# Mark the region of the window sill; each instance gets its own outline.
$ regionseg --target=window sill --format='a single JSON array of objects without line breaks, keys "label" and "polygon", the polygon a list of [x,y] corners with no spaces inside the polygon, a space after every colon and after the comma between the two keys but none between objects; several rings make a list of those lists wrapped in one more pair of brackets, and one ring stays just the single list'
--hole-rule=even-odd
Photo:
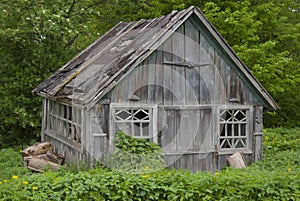
[{"label": "window sill", "polygon": [[237,150],[220,151],[216,154],[219,155],[231,155],[237,152],[242,152],[244,154],[252,154],[254,153],[250,150],[241,150],[235,149]]}]

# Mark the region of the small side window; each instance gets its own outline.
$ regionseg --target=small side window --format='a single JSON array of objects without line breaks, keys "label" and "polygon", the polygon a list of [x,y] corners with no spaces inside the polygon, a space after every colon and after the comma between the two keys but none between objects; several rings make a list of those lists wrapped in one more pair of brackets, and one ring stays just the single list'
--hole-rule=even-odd
[{"label": "small side window", "polygon": [[122,131],[124,132],[123,128],[127,127],[126,131],[133,137],[144,138],[146,139],[151,138],[150,123],[151,122],[150,109],[133,109],[127,108],[129,109],[116,109],[115,112],[115,122],[118,129],[118,131]]},{"label": "small side window", "polygon": [[248,132],[249,128],[249,109],[220,109],[219,118],[220,125],[219,126],[219,150],[222,151],[233,150],[248,149],[249,141],[249,136]]},{"label": "small side window", "polygon": [[147,105],[128,106],[120,104],[111,104],[111,114],[112,126],[110,131],[112,135],[118,132],[123,132],[133,137],[145,139],[157,143],[158,139],[156,132],[157,128],[155,123],[157,123],[157,107],[154,105],[151,106]]}]

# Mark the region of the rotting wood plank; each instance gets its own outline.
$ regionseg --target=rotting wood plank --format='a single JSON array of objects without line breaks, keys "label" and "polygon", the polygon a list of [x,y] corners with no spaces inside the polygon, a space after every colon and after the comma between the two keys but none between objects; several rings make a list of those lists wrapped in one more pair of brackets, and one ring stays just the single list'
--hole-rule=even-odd
[{"label": "rotting wood plank", "polygon": [[[200,78],[201,76],[200,83],[200,91],[201,97],[200,102],[201,104],[210,103],[212,102],[211,98],[212,96],[211,92],[213,87],[212,88],[213,83],[212,76],[210,70],[212,67],[211,65],[209,66],[201,67],[200,70]],[[209,45],[205,37],[201,34],[200,35],[200,63],[203,64],[212,64],[212,62],[209,56],[208,51]]]},{"label": "rotting wood plank", "polygon": [[203,111],[199,109],[200,110],[196,112],[198,113],[196,119],[195,118],[196,123],[195,125],[197,125],[195,132],[196,134],[195,133],[195,138],[194,142],[193,149],[201,149],[202,143],[203,145],[203,141],[201,137],[201,136],[204,131],[204,124],[203,126],[204,116]]},{"label": "rotting wood plank", "polygon": [[215,85],[214,98],[216,104],[221,104],[222,94],[223,96],[222,89],[222,85],[223,83],[221,75],[222,70],[221,63],[221,58],[216,50],[214,50],[214,63],[213,67],[215,71],[214,76],[215,76],[214,79],[215,80],[214,85]]},{"label": "rotting wood plank", "polygon": [[[185,104],[185,86],[186,82],[185,75],[185,68],[180,67],[176,66],[173,66],[174,71],[173,72],[173,86],[174,86],[173,90],[176,94],[175,95],[177,99],[174,103],[175,104]],[[177,62],[184,61],[185,54],[184,51],[184,26],[182,26],[178,28],[173,36],[172,40],[172,44],[174,55],[173,60]]]},{"label": "rotting wood plank", "polygon": [[142,70],[142,76],[143,84],[142,86],[138,86],[140,87],[138,91],[140,92],[137,94],[140,99],[141,102],[143,103],[147,103],[148,94],[149,78],[149,61],[147,58],[142,64],[141,66]]},{"label": "rotting wood plank", "polygon": [[154,74],[155,80],[155,86],[154,84],[155,89],[154,98],[156,103],[158,104],[162,104],[164,99],[164,96],[163,91],[164,93],[163,86],[163,78],[164,74],[163,67],[163,56],[162,47],[160,47],[156,52],[155,69],[155,76]]},{"label": "rotting wood plank", "polygon": [[164,109],[160,111],[162,111],[166,112],[166,119],[167,127],[165,127],[162,131],[162,146],[163,152],[173,151],[176,150],[176,145],[177,139],[176,135],[177,131],[176,126],[176,114],[174,110],[164,110]]},{"label": "rotting wood plank", "polygon": [[215,110],[215,107],[210,110],[205,110],[204,113],[204,121],[203,126],[204,126],[202,130],[203,132],[201,136],[202,136],[203,142],[201,146],[201,149],[207,150],[216,149],[215,142],[214,140],[216,140],[218,135],[218,131],[216,130],[218,127],[214,125],[216,122],[215,117],[213,116],[216,109]]},{"label": "rotting wood plank", "polygon": [[194,25],[191,20],[187,20],[184,24],[185,28],[185,61],[193,63],[199,63],[200,50],[199,43],[199,31]]},{"label": "rotting wood plank", "polygon": [[199,96],[200,90],[200,82],[199,84],[200,76],[199,71],[198,71],[194,68],[190,69],[186,69],[186,81],[187,79],[186,86],[186,100],[187,98],[186,104],[192,104],[196,105],[200,103],[199,100],[200,94]]},{"label": "rotting wood plank", "polygon": [[[163,104],[166,105],[172,105],[174,97],[172,88],[173,82],[172,77],[173,73],[173,69],[172,66],[167,65],[163,65],[163,86]],[[163,63],[165,63],[165,61],[172,61],[173,59],[173,53],[172,40],[172,36],[170,36],[165,42],[163,45]]]},{"label": "rotting wood plank", "polygon": [[[172,48],[173,58],[172,58],[174,62],[179,62],[184,61],[184,28],[182,24],[172,35]],[[184,87],[184,82],[182,84],[182,80],[184,81],[184,77],[180,77],[182,76],[178,71],[179,68],[183,68],[174,65],[172,66],[173,74],[173,90],[172,90],[175,95],[176,98],[174,99],[173,104],[182,104],[183,102],[184,97],[183,96],[185,92],[183,91],[182,91],[181,87]]]},{"label": "rotting wood plank", "polygon": [[178,111],[177,109],[176,114],[176,121],[181,123],[179,127],[177,127],[178,129],[176,133],[177,141],[177,150],[180,151],[186,151],[192,148],[194,139],[195,139],[195,125],[196,127],[195,122],[191,122],[194,117],[192,118],[189,117],[193,116],[194,111],[192,110],[186,110]]},{"label": "rotting wood plank", "polygon": [[155,100],[155,89],[156,89],[154,85],[155,83],[155,66],[156,56],[156,52],[152,52],[154,53],[149,56],[149,68],[148,66],[149,77],[148,92],[147,103],[153,103]]},{"label": "rotting wood plank", "polygon": [[231,75],[231,70],[229,65],[227,63],[226,66],[226,95],[227,103],[229,103],[228,101],[230,98],[230,89],[231,83],[230,85]]},{"label": "rotting wood plank", "polygon": [[189,149],[195,149],[195,145],[196,141],[198,138],[200,133],[199,132],[200,126],[201,126],[199,122],[201,114],[201,111],[199,110],[195,110],[191,111],[191,117],[189,122],[188,120],[188,124],[189,130],[187,132],[189,133],[189,137],[192,139],[189,139],[190,143]]},{"label": "rotting wood plank", "polygon": [[[219,83],[220,85],[220,104],[226,104],[226,65],[225,61],[221,58],[219,73],[219,74],[218,78],[215,79],[220,79]],[[219,56],[220,58],[220,55]]]},{"label": "rotting wood plank", "polygon": [[229,100],[236,100],[234,101],[238,100],[237,93],[238,93],[237,91],[238,87],[237,76],[235,72],[231,69],[230,72],[230,83],[229,96]]},{"label": "rotting wood plank", "polygon": [[127,92],[126,98],[125,96],[122,101],[123,102],[131,102],[131,98],[134,94],[134,93],[138,88],[141,84],[142,75],[139,66],[137,66],[128,76],[128,77],[124,79],[128,79],[128,84],[127,88],[123,89],[123,90]]},{"label": "rotting wood plank", "polygon": [[[185,38],[184,36],[185,48],[185,61],[192,63],[195,63],[199,64],[200,62],[200,55],[199,38],[198,29],[192,24],[191,20],[187,20],[184,24],[184,30]],[[185,81],[186,100],[186,104],[198,104],[199,88],[199,82],[198,84],[199,79],[197,71],[195,71],[195,67],[193,68],[185,68],[185,77],[186,83]]]},{"label": "rotting wood plank", "polygon": [[209,67],[211,68],[207,68],[208,71],[206,77],[208,79],[205,81],[209,83],[208,87],[210,95],[210,100],[213,104],[217,104],[216,100],[214,99],[215,97],[215,93],[216,93],[215,89],[216,85],[215,80],[215,69],[214,56],[215,50],[214,52],[214,48],[207,40],[206,46],[207,44],[207,48],[206,50],[209,56],[210,63],[209,61],[208,63],[214,64]]},{"label": "rotting wood plank", "polygon": [[[192,148],[194,139],[194,130],[197,125],[195,122],[195,118],[193,115],[194,111],[192,110],[188,111],[181,111],[182,115],[181,119],[182,123],[182,131],[181,133],[183,138],[182,143],[184,150],[188,150],[188,149]],[[193,118],[190,118],[191,117]]]},{"label": "rotting wood plank", "polygon": [[253,120],[254,122],[254,143],[255,141],[254,148],[254,161],[258,161],[262,159],[263,155],[263,134],[263,107],[261,106],[256,106],[255,109],[255,115]]}]

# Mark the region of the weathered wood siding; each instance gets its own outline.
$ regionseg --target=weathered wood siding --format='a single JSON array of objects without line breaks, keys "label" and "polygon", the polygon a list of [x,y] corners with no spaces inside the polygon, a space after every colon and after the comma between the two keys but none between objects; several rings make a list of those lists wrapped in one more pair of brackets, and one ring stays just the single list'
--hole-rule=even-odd
[{"label": "weathered wood siding", "polygon": [[258,103],[257,95],[253,93],[241,74],[234,65],[227,60],[224,56],[203,33],[198,30],[195,24],[192,20],[188,20],[163,44],[141,64],[127,75],[114,89],[112,93],[111,101],[117,103],[131,102],[130,98],[133,94],[139,97],[141,103],[158,103],[162,105],[191,105],[214,104],[238,104],[245,105]]},{"label": "weathered wood siding", "polygon": [[[226,165],[226,159],[235,149],[246,150],[249,161],[261,160],[262,154],[262,109],[267,108],[278,109],[278,106],[198,9],[191,7],[188,9],[150,20],[140,20],[136,22],[120,23],[37,87],[34,91],[42,96],[65,104],[67,113],[60,116],[55,114],[48,120],[49,112],[46,98],[43,105],[42,141],[48,140],[52,142],[58,152],[65,155],[69,161],[82,161],[92,164],[94,160],[105,161],[113,149],[114,132],[121,129],[117,125],[131,123],[131,134],[134,135],[137,124],[141,132],[148,129],[154,136],[148,134],[135,136],[149,139],[159,143],[163,149],[167,164],[171,167],[189,169],[193,171],[202,170],[209,170],[213,171]],[[82,110],[81,122],[72,122],[70,108],[72,104]],[[139,118],[135,116],[142,104],[149,123],[142,122],[146,117]],[[124,109],[126,105],[131,118],[117,117]],[[240,112],[243,117],[247,115],[247,121],[236,116]],[[78,135],[80,129],[81,139]],[[232,121],[226,116],[231,116]]]},{"label": "weathered wood siding", "polygon": [[[217,113],[216,108],[220,105],[257,105],[259,101],[245,82],[245,78],[241,74],[224,56],[222,52],[220,52],[209,38],[197,28],[196,22],[191,19],[187,21],[172,34],[163,44],[135,69],[126,75],[124,79],[110,92],[109,96],[111,103],[119,103],[142,104],[149,103],[158,105],[158,113],[164,121],[160,121],[158,127],[158,142],[162,147],[165,154],[167,164],[171,167],[189,169],[193,171],[202,170],[215,170],[226,165],[225,156],[220,156],[216,154],[216,140],[218,133],[216,123]],[[258,149],[260,138],[256,136],[256,152],[262,151]],[[132,100],[133,96],[138,98],[138,100]],[[260,158],[259,153],[256,158]],[[102,145],[103,148],[108,145]]]},{"label": "weathered wood siding", "polygon": [[[85,146],[84,146],[88,140],[87,139],[88,135],[83,135],[83,125],[87,125],[83,121],[80,126],[81,126],[80,137],[80,143],[74,141],[66,136],[64,136],[64,134],[57,131],[51,130],[50,126],[48,125],[53,124],[55,123],[50,121],[50,109],[49,100],[45,99],[43,99],[43,113],[42,120],[43,124],[42,129],[42,141],[49,141],[54,147],[54,152],[64,155],[66,159],[66,162],[71,163],[77,164],[81,161],[84,162],[89,163],[89,155],[87,151]],[[63,126],[60,122],[56,122],[56,125],[52,125],[53,127],[62,128]],[[64,116],[63,110],[60,110],[62,114],[58,114],[59,117],[59,115]],[[65,131],[72,128],[63,128]],[[83,113],[82,113],[78,115],[83,115]]]},{"label": "weathered wood siding", "polygon": [[[218,105],[243,105],[256,104],[258,101],[247,85],[245,84],[241,75],[218,51],[210,40],[198,29],[193,20],[188,20],[164,43],[144,61],[132,71],[103,99],[91,109],[83,111],[82,134],[82,144],[78,147],[57,135],[47,133],[45,120],[43,140],[48,140],[53,143],[57,152],[65,155],[69,161],[83,161],[90,163],[95,160],[105,162],[112,145],[113,135],[109,133],[110,122],[109,117],[109,105],[105,99],[110,99],[110,103],[151,104],[158,104],[158,116],[160,120],[157,126],[158,142],[162,147],[165,154],[166,162],[170,167],[189,169],[193,171],[204,170],[215,170],[226,165],[225,155],[221,156],[217,154],[216,147],[217,129],[216,122],[216,109]],[[256,124],[255,129],[256,134],[254,150],[256,160],[261,159],[261,128]],[[254,114],[260,123],[262,111],[259,107]],[[139,98],[133,101],[132,97]],[[44,114],[42,118],[48,118]]]},{"label": "weathered wood siding", "polygon": [[254,159],[251,161],[257,161],[262,159],[263,153],[263,116],[263,107],[261,106],[255,108],[254,131],[254,149],[253,147]]},{"label": "weathered wood siding", "polygon": [[176,168],[180,167],[192,170],[211,170],[211,163],[202,164],[202,166],[194,165],[198,163],[199,156],[204,157],[214,157],[210,153],[215,151],[213,143],[211,128],[211,109],[209,108],[194,106],[185,107],[169,106],[162,106],[161,109],[163,111],[163,115],[165,115],[165,119],[163,127],[159,131],[159,141],[165,155],[166,161],[168,166]]},{"label": "weathered wood siding", "polygon": [[101,161],[99,162],[104,162],[107,160],[109,149],[109,137],[110,137],[108,133],[109,125],[109,105],[105,103],[101,103],[96,105],[88,111],[90,117],[88,125],[87,132],[90,136],[89,143],[90,157],[94,160]]}]

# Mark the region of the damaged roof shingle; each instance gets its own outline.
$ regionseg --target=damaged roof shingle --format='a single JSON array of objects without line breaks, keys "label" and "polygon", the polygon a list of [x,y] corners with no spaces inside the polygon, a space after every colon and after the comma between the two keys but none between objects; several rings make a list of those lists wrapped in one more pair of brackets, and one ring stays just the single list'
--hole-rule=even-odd
[{"label": "damaged roof shingle", "polygon": [[76,99],[79,101],[87,101],[92,99],[97,94],[101,92],[109,83],[104,83],[115,75],[126,66],[134,60],[142,53],[149,52],[149,49],[153,43],[157,41],[162,33],[167,31],[166,27],[171,27],[175,23],[174,16],[178,17],[186,15],[192,8],[190,8],[179,12],[173,12],[169,15],[149,20],[142,19],[135,22],[121,22],[114,27],[108,32],[87,48],[76,57],[65,65],[51,76],[45,80],[33,90],[33,93],[46,94],[46,97],[53,98]]}]

